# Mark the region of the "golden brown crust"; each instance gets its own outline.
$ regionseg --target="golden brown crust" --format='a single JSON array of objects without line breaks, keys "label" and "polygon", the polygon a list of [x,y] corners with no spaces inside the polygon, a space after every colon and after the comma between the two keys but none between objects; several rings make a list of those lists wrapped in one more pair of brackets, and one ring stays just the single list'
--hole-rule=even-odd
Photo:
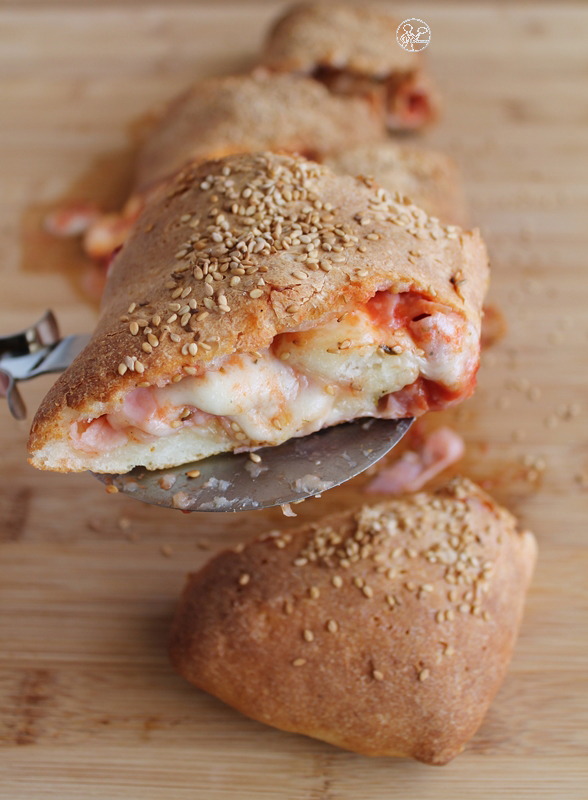
[{"label": "golden brown crust", "polygon": [[250,353],[268,347],[276,334],[317,326],[364,302],[381,289],[419,292],[463,315],[479,333],[481,308],[488,278],[487,255],[478,232],[466,232],[432,222],[425,213],[351,177],[336,176],[329,170],[305,159],[269,154],[239,155],[186,168],[146,207],[113,265],[104,293],[100,321],[89,345],[49,391],[34,419],[28,446],[35,466],[46,466],[34,454],[47,443],[66,436],[71,421],[81,415],[93,418],[109,411],[136,385],[162,385],[205,370],[216,360],[235,353]]},{"label": "golden brown crust", "polygon": [[366,755],[412,757],[430,764],[444,764],[460,752],[477,729],[506,672],[521,621],[525,595],[537,556],[534,536],[516,531],[516,520],[471,482],[458,479],[433,495],[424,493],[353,512],[344,512],[296,530],[266,534],[239,551],[225,551],[188,579],[173,624],[170,648],[171,662],[186,679],[251,717],[281,729],[306,734]]},{"label": "golden brown crust", "polygon": [[330,67],[344,70],[360,75],[381,79],[398,72],[405,73],[416,71],[420,63],[419,53],[405,51],[397,42],[396,31],[401,21],[392,17],[376,6],[343,3],[321,2],[311,2],[296,5],[287,11],[275,24],[269,34],[262,62],[268,68],[279,71],[311,73],[318,67]]},{"label": "golden brown crust", "polygon": [[426,211],[429,215],[439,218],[441,222],[454,224],[463,227],[469,223],[459,169],[455,161],[445,154],[439,151],[391,141],[372,143],[364,144],[325,159],[324,163],[337,173],[373,178],[390,193],[398,192]]},{"label": "golden brown crust", "polygon": [[146,138],[139,154],[136,172],[135,191],[139,193],[174,174],[189,161],[221,158],[235,153],[271,150],[301,154],[311,158],[318,158],[362,142],[380,140],[385,134],[384,120],[372,105],[357,97],[338,97],[331,95],[325,87],[312,80],[292,75],[273,75],[260,70],[253,74],[201,80],[172,102]]}]

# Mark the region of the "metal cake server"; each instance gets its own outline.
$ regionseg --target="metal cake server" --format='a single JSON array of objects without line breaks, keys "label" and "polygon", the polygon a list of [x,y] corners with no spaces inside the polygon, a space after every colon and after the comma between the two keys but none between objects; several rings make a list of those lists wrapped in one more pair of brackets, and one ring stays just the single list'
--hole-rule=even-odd
[{"label": "metal cake server", "polygon": [[[222,453],[197,462],[152,472],[140,467],[121,475],[91,473],[105,485],[143,502],[184,511],[207,511],[218,512],[252,510],[299,502],[340,484],[361,473],[389,452],[408,431],[414,419],[385,420],[368,418],[333,426],[301,438],[294,438],[278,446],[262,448],[252,456],[248,453]],[[11,413],[18,419],[26,418],[26,408],[16,384],[43,374],[60,372],[66,369],[89,341],[90,335],[76,335],[60,338],[57,322],[52,312],[48,310],[41,320],[21,333],[0,338],[0,396],[6,396]]]}]

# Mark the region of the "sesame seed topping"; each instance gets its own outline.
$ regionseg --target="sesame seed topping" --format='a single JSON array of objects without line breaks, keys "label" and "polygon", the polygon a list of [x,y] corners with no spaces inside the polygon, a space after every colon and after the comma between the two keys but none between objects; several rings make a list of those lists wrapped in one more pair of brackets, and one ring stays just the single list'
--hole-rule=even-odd
[{"label": "sesame seed topping", "polygon": [[341,588],[343,585],[343,581],[341,577],[337,575],[334,575],[332,579],[332,583],[335,588]]},{"label": "sesame seed topping", "polygon": [[139,331],[139,327],[138,322],[134,321],[130,323],[129,328],[131,334],[133,335],[137,335]]},{"label": "sesame seed topping", "polygon": [[305,658],[295,658],[297,659],[293,660],[292,665],[296,667],[304,666],[307,663]]},{"label": "sesame seed topping", "polygon": [[111,494],[118,493],[118,491],[119,491],[117,487],[111,484],[106,486],[106,492]]},{"label": "sesame seed topping", "polygon": [[317,587],[313,586],[309,588],[309,596],[313,599],[318,599],[320,596],[320,591]]},{"label": "sesame seed topping", "polygon": [[311,643],[314,639],[314,635],[312,631],[306,628],[303,632],[303,637],[305,641]]},{"label": "sesame seed topping", "polygon": [[196,478],[200,476],[200,470],[190,470],[186,472],[186,476],[191,479]]},{"label": "sesame seed topping", "polygon": [[423,682],[427,680],[429,678],[430,672],[427,668],[423,669],[419,672],[418,677],[419,681]]},{"label": "sesame seed topping", "polygon": [[329,620],[327,623],[327,630],[332,633],[336,633],[338,630],[338,623],[334,620]]},{"label": "sesame seed topping", "polygon": [[250,581],[250,575],[246,573],[243,573],[239,578],[239,585],[243,586],[247,585]]},{"label": "sesame seed topping", "polygon": [[377,681],[383,681],[384,679],[384,674],[380,671],[376,669],[375,668],[372,672],[372,677]]}]

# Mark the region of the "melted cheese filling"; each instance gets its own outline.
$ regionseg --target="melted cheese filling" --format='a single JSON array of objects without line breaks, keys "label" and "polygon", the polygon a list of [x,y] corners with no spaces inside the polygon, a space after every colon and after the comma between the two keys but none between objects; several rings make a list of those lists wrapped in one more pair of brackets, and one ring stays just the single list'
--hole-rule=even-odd
[{"label": "melted cheese filling", "polygon": [[[216,369],[161,387],[135,389],[124,397],[119,408],[97,419],[72,423],[71,436],[73,447],[88,453],[103,453],[125,445],[128,440],[149,441],[156,437],[169,436],[189,426],[200,439],[221,443],[234,450],[277,444],[295,436],[303,436],[327,426],[364,416],[397,417],[423,413],[432,403],[423,399],[423,387],[428,381],[443,388],[442,407],[471,394],[479,355],[479,336],[472,326],[452,310],[411,293],[396,295],[381,291],[364,306],[315,329],[278,335],[270,347],[258,355],[239,354],[226,358]],[[418,386],[419,404],[411,402],[416,393],[409,390]]]}]

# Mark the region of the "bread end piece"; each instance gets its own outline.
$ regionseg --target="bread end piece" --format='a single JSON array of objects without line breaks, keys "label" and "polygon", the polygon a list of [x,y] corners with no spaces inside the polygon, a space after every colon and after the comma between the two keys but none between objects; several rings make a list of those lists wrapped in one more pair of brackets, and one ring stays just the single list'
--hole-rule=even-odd
[{"label": "bread end piece", "polygon": [[469,480],[457,479],[434,494],[422,493],[326,518],[293,531],[269,532],[239,551],[225,551],[188,579],[173,622],[170,649],[171,662],[186,679],[252,718],[281,729],[305,734],[367,756],[402,756],[441,766],[457,755],[477,730],[507,670],[521,621],[525,595],[534,567],[537,549],[533,534],[518,531],[515,519]]}]

